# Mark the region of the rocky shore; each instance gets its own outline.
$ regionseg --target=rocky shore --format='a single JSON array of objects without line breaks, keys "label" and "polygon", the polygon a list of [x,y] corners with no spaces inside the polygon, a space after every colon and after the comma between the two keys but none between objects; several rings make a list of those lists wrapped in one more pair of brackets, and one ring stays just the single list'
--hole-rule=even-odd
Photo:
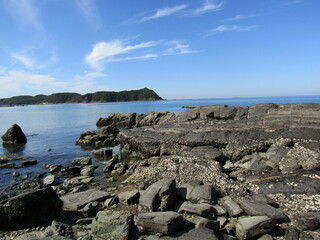
[{"label": "rocky shore", "polygon": [[[126,113],[115,113],[105,118],[101,118],[96,122],[100,130],[82,133],[76,143],[91,150],[93,158],[85,157],[70,159],[70,166],[46,164],[43,172],[1,191],[0,196],[0,239],[77,239],[81,240],[130,239],[178,239],[182,240],[197,239],[258,239],[262,240],[275,239],[320,239],[320,104],[292,104],[278,105],[269,103],[245,107],[236,107],[221,105],[202,107],[191,107],[185,112],[180,113],[160,112],[151,112],[146,114]],[[16,178],[20,178],[17,166],[12,165],[12,160],[21,161],[21,167],[28,167],[37,162],[14,155],[0,157],[0,168],[17,168]],[[103,163],[103,181],[94,176],[98,161]],[[121,157],[113,154],[111,147],[120,143]]]}]

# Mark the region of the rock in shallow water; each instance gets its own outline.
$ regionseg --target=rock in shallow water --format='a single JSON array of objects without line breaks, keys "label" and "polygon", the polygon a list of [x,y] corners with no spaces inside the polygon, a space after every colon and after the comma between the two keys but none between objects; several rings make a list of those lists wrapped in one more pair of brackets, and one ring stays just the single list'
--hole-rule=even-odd
[{"label": "rock in shallow water", "polygon": [[3,143],[4,144],[25,144],[27,143],[27,139],[20,126],[16,124],[13,124],[2,137]]}]

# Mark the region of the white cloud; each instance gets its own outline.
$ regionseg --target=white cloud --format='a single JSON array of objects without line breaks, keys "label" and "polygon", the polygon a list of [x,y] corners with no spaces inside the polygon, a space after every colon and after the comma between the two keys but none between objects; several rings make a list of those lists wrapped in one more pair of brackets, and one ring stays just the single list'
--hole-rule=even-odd
[{"label": "white cloud", "polygon": [[240,20],[252,18],[258,16],[253,14],[251,15],[237,15],[233,17],[225,19],[224,22],[231,22]]},{"label": "white cloud", "polygon": [[94,45],[92,51],[87,55],[86,59],[85,59],[88,64],[95,69],[99,70],[103,70],[103,66],[106,61],[112,61],[112,57],[122,54],[127,53],[133,50],[144,48],[149,48],[158,44],[157,42],[153,41],[145,42],[135,45],[127,45],[126,47],[125,43],[119,40],[113,40],[115,41],[107,42],[101,42]]},{"label": "white cloud", "polygon": [[208,35],[212,35],[226,32],[235,31],[251,31],[257,28],[257,26],[256,25],[244,26],[239,26],[235,25],[231,26],[221,25],[217,27],[210,30]]},{"label": "white cloud", "polygon": [[37,92],[42,93],[56,91],[60,89],[65,83],[56,81],[56,79],[50,75],[34,74],[24,71],[0,71],[0,86],[1,84],[0,93],[0,97],[10,97],[16,95],[24,94],[26,92]]},{"label": "white cloud", "polygon": [[218,3],[214,3],[214,2],[209,0],[205,0],[204,5],[199,8],[194,10],[192,13],[192,15],[200,15],[209,12],[222,10],[223,4],[223,2]]},{"label": "white cloud", "polygon": [[35,5],[33,0],[7,0],[3,2],[5,2],[7,9],[10,13],[11,14],[13,19],[18,20],[22,23],[25,24],[29,24],[33,26],[37,29],[39,30],[43,30],[43,28],[39,20],[38,13],[38,9]]},{"label": "white cloud", "polygon": [[11,57],[14,59],[18,61],[23,64],[26,68],[30,68],[28,69],[34,68],[35,64],[35,61],[32,59],[31,58],[19,53],[13,53],[12,52]]},{"label": "white cloud", "polygon": [[76,0],[76,3],[79,8],[87,20],[92,26],[96,28],[100,28],[102,24],[101,23],[101,19],[98,13],[97,7],[95,5],[93,1],[94,0]]},{"label": "white cloud", "polygon": [[182,10],[183,10],[189,6],[186,4],[182,4],[184,5],[179,5],[171,7],[165,7],[157,10],[157,11],[154,15],[146,17],[141,18],[139,22],[143,22],[147,21],[164,17],[172,15]]},{"label": "white cloud", "polygon": [[[109,42],[101,42],[94,45],[92,51],[86,56],[85,60],[90,66],[98,71],[103,71],[105,63],[110,62],[117,62],[133,60],[142,60],[153,59],[164,56],[185,54],[198,52],[199,51],[190,50],[191,46],[186,44],[182,44],[181,41],[154,41],[144,42],[134,45],[129,45],[122,41],[118,40],[116,40]],[[123,57],[119,57],[119,55],[127,55]]]},{"label": "white cloud", "polygon": [[305,1],[306,0],[294,0],[290,1],[285,1],[280,3],[281,6],[287,6],[299,4]]}]

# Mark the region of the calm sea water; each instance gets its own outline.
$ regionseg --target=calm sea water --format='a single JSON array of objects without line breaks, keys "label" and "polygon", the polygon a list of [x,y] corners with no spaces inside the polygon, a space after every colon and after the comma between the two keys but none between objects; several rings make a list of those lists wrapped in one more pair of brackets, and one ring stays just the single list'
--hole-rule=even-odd
[{"label": "calm sea water", "polygon": [[[282,104],[285,103],[320,103],[320,96],[301,96],[297,97],[279,97],[257,98],[236,98],[214,99],[178,100],[138,102],[100,103],[78,104],[40,105],[9,107],[0,107],[0,135],[2,136],[13,123],[19,124],[28,138],[28,142],[23,150],[17,154],[29,156],[33,159],[38,160],[38,164],[34,166],[17,170],[11,169],[0,169],[0,188],[5,186],[14,182],[11,172],[15,171],[19,171],[21,175],[30,173],[43,172],[42,165],[46,163],[61,164],[65,166],[70,165],[73,158],[85,156],[91,156],[91,152],[84,150],[74,144],[78,137],[83,132],[97,129],[95,125],[96,121],[101,117],[106,117],[110,114],[116,112],[121,112],[126,113],[130,112],[145,113],[151,111],[160,111],[181,112],[186,110],[181,106],[204,106],[218,104],[224,104],[236,106],[248,106],[260,103],[270,102]],[[10,152],[0,144],[0,155],[4,155]],[[119,153],[119,149],[116,147],[113,152]],[[102,166],[96,171],[101,174]],[[15,165],[20,165],[18,160]],[[52,151],[47,151],[50,147]]]}]

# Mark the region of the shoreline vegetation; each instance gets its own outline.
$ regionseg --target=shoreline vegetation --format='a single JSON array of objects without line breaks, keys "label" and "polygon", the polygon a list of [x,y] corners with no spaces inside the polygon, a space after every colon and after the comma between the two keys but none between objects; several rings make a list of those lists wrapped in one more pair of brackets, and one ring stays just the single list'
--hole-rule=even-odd
[{"label": "shoreline vegetation", "polygon": [[34,96],[25,95],[19,96],[15,96],[10,98],[6,98],[0,99],[0,106],[4,107],[13,106],[29,105],[48,104],[78,103],[105,102],[115,102],[138,101],[146,101],[163,100],[156,92],[152,90],[147,88],[142,88],[144,89],[120,91],[119,92],[111,91],[100,91],[93,93],[89,93],[82,95],[78,93],[64,92],[66,93],[54,93],[50,95],[44,95],[42,94]]}]

